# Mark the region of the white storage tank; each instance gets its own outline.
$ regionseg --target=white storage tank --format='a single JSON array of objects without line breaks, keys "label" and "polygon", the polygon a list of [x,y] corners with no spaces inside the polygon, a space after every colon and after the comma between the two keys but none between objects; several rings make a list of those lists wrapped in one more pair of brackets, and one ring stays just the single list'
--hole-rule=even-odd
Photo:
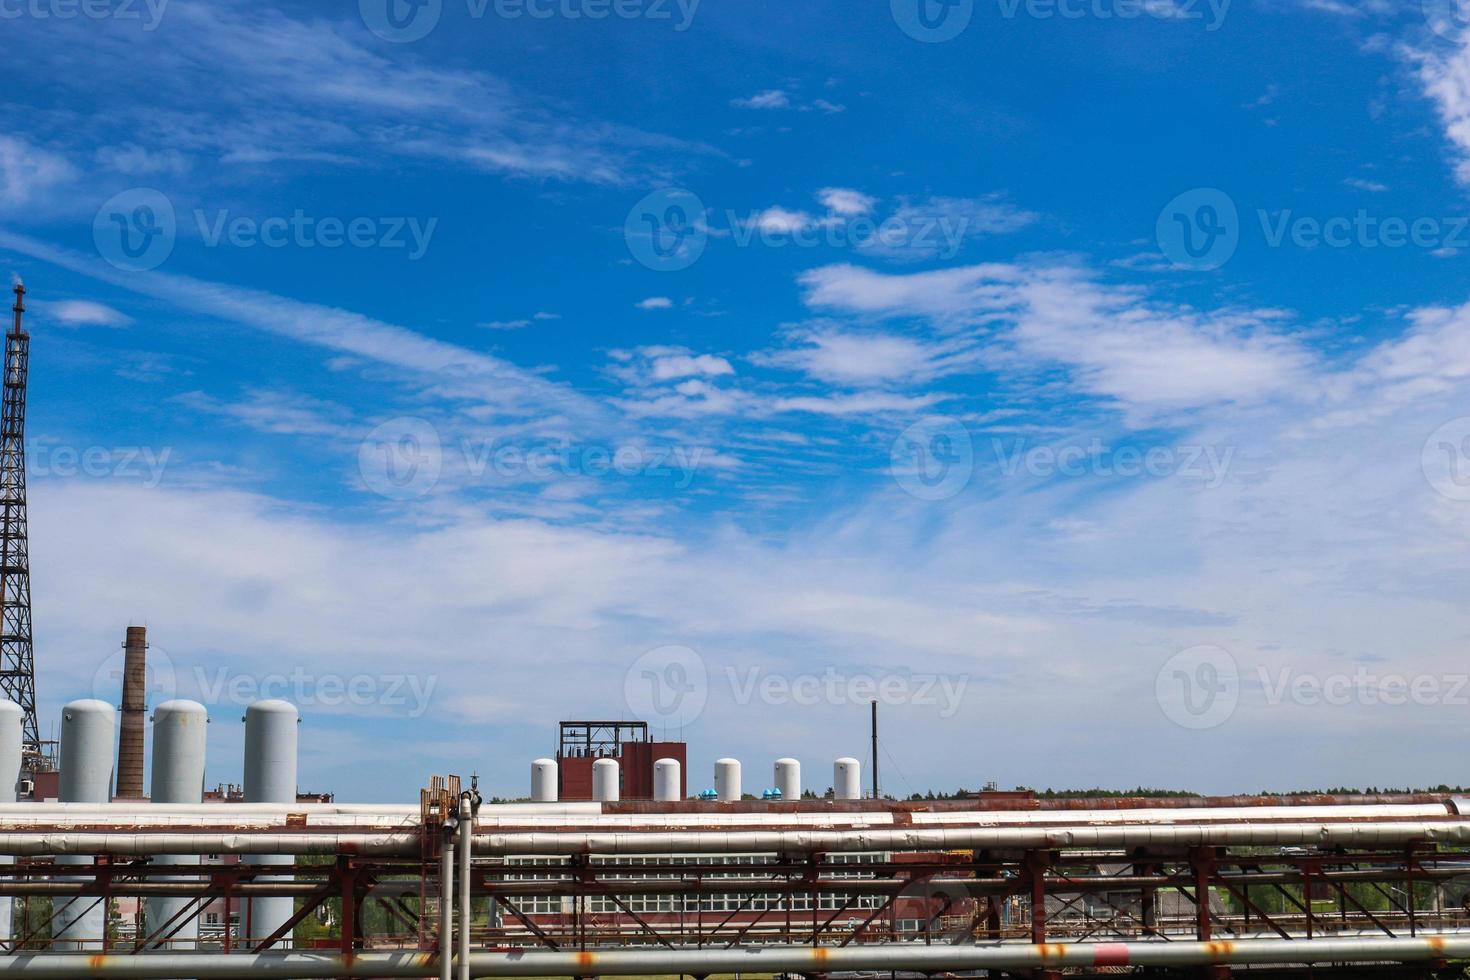
[{"label": "white storage tank", "polygon": [[834,764],[834,795],[837,800],[858,800],[862,799],[861,780],[861,764],[856,758],[845,757],[836,760]]},{"label": "white storage tank", "polygon": [[679,761],[672,759],[658,759],[654,766],[654,800],[661,802],[674,802],[682,799],[681,786],[681,767]]},{"label": "white storage tank", "polygon": [[[180,699],[165,701],[156,708],[153,717],[152,763],[150,793],[151,802],[159,804],[200,804],[203,798],[208,718],[206,707],[195,701]],[[149,897],[147,901],[147,920],[150,932],[170,922],[186,906],[194,904],[190,899],[177,897]],[[189,950],[196,948],[198,935],[198,912],[170,926],[171,936],[163,942],[162,949]],[[199,855],[156,855],[153,860],[158,865],[199,866]],[[158,879],[164,881],[199,881],[197,876],[172,876]]]},{"label": "white storage tank", "polygon": [[[10,803],[18,801],[23,741],[23,709],[10,700],[0,698],[0,802]],[[13,898],[0,896],[0,941],[9,942],[13,937]],[[11,858],[0,855],[0,863],[9,863]]]},{"label": "white storage tank", "polygon": [[777,759],[774,765],[774,787],[780,791],[782,800],[789,801],[798,801],[801,797],[801,778],[800,761],[790,758]]},{"label": "white storage tank", "polygon": [[[296,799],[299,714],[295,706],[283,700],[273,699],[256,702],[248,706],[245,717],[244,791],[246,802],[294,803]],[[294,914],[294,899],[287,897],[259,897],[250,900],[243,934],[258,945]],[[258,864],[291,864],[295,859],[289,855],[260,855],[249,859]],[[263,881],[291,881],[292,875],[276,875],[257,878]],[[291,937],[287,934],[277,945],[290,945]]]},{"label": "white storage tank", "polygon": [[742,793],[741,784],[741,764],[738,760],[730,758],[723,758],[716,761],[714,774],[716,795],[718,800],[722,802],[738,802],[741,798]]},{"label": "white storage tank", "polygon": [[608,802],[618,802],[620,798],[620,771],[618,761],[610,759],[598,759],[594,761],[592,769],[593,797],[595,801]]},{"label": "white storage tank", "polygon": [[[59,795],[60,802],[105,803],[110,801],[113,773],[113,749],[116,744],[116,712],[111,704],[94,698],[69,702],[62,710]],[[57,903],[59,908],[53,921],[54,949],[60,951],[103,951],[108,904],[90,896]],[[92,855],[58,855],[56,864],[93,864]]]},{"label": "white storage tank", "polygon": [[555,803],[559,799],[557,762],[553,759],[542,758],[533,761],[531,779],[531,798],[534,803]]}]

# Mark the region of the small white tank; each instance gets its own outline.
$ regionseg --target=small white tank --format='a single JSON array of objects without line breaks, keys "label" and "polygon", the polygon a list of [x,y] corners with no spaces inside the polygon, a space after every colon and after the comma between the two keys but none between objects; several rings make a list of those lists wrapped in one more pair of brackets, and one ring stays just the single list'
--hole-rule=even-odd
[{"label": "small white tank", "polygon": [[531,798],[534,803],[556,803],[559,799],[557,762],[553,759],[542,758],[533,761],[531,775]]},{"label": "small white tank", "polygon": [[738,760],[731,758],[721,758],[715,764],[714,776],[717,799],[722,802],[738,802],[742,797],[741,776],[741,764]]},{"label": "small white tank", "polygon": [[[178,699],[164,702],[156,708],[153,717],[152,759],[150,793],[151,802],[162,804],[197,804],[202,803],[205,769],[208,715],[204,705],[190,700]],[[190,899],[175,897],[150,897],[146,900],[147,920],[151,929],[173,920],[184,906],[193,904]],[[198,919],[196,914],[182,920],[163,948],[185,952],[197,947]],[[158,865],[199,866],[199,855],[156,855],[153,860]],[[160,881],[198,881],[198,876],[168,876]]]},{"label": "small white tank", "polygon": [[[0,802],[9,803],[18,801],[23,739],[23,709],[10,700],[0,698]],[[9,897],[0,897],[0,941],[9,942],[13,937],[13,900]],[[10,857],[0,856],[0,863],[10,863]]]},{"label": "small white tank", "polygon": [[834,766],[834,795],[837,800],[858,800],[862,799],[861,778],[861,764],[857,759],[849,757],[836,759]]},{"label": "small white tank", "polygon": [[[62,710],[59,800],[63,802],[90,803],[110,803],[113,772],[113,750],[116,743],[116,712],[111,704],[95,699],[84,699],[68,703]],[[106,902],[99,903],[92,896],[62,902],[53,922],[54,949],[61,951],[102,951],[107,915]],[[93,859],[88,855],[58,855],[56,864],[91,864]]]},{"label": "small white tank", "polygon": [[[283,700],[272,699],[256,702],[248,706],[245,714],[244,791],[246,802],[294,803],[296,799],[298,764],[299,714],[295,706]],[[250,899],[247,910],[248,919],[243,925],[242,934],[258,943],[270,935],[294,914],[294,899],[289,897],[261,897]],[[295,859],[289,855],[261,855],[248,859],[261,864],[291,864]],[[257,879],[265,881],[291,881],[292,875],[267,875]],[[292,938],[288,934],[278,945],[289,946]]]},{"label": "small white tank", "polygon": [[608,802],[618,802],[620,798],[620,771],[618,761],[610,759],[598,759],[594,761],[592,769],[593,797],[595,801]]},{"label": "small white tank", "polygon": [[774,765],[774,787],[780,791],[782,800],[789,801],[796,801],[801,799],[801,770],[799,761],[791,758],[782,758],[777,760]]},{"label": "small white tank", "polygon": [[681,767],[679,761],[672,759],[658,759],[654,766],[654,800],[661,802],[674,802],[682,799],[681,786]]},{"label": "small white tank", "polygon": [[295,706],[283,700],[262,700],[249,705],[245,717],[244,793],[247,802],[295,802],[297,786],[297,762],[299,715]]}]

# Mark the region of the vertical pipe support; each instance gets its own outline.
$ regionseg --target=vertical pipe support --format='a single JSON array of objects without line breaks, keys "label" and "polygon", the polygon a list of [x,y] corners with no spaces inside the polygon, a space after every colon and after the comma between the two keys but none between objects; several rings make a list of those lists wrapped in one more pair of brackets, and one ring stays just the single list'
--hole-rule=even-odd
[{"label": "vertical pipe support", "polygon": [[460,930],[458,938],[458,980],[470,980],[469,950],[470,946],[470,932],[472,924],[471,883],[470,877],[471,861],[471,845],[474,821],[471,793],[464,792],[460,799],[458,852],[459,876],[458,882]]}]

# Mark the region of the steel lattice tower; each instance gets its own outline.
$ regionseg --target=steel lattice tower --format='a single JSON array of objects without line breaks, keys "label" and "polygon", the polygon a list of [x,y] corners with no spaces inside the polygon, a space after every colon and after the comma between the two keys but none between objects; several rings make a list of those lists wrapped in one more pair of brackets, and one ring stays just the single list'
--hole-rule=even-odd
[{"label": "steel lattice tower", "polygon": [[6,336],[3,393],[0,403],[0,695],[13,701],[24,711],[23,734],[26,769],[34,769],[45,757],[37,719],[33,653],[24,436],[29,350],[29,337],[22,324],[24,285],[14,286],[13,326]]}]

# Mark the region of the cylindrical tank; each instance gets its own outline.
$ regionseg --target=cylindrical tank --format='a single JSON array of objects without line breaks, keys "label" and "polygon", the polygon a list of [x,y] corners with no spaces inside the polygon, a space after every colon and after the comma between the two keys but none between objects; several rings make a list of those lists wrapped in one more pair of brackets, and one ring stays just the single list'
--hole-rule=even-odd
[{"label": "cylindrical tank", "polygon": [[557,762],[552,759],[543,758],[532,761],[531,796],[533,803],[553,803],[558,801],[558,773]]},{"label": "cylindrical tank", "polygon": [[658,759],[654,766],[654,800],[661,802],[674,802],[682,799],[681,786],[681,767],[679,761],[672,759]]},{"label": "cylindrical tank", "polygon": [[[68,703],[62,710],[59,793],[60,802],[105,803],[110,801],[113,778],[113,749],[116,737],[115,710],[111,704],[95,699],[84,699]],[[53,921],[54,949],[59,951],[102,950],[108,903],[89,896],[58,903],[60,907]],[[56,864],[93,864],[91,855],[58,855]]]},{"label": "cylindrical tank", "polygon": [[836,800],[858,800],[862,799],[861,780],[861,764],[857,759],[849,757],[836,759],[834,766],[834,795]]},{"label": "cylindrical tank", "polygon": [[782,800],[793,801],[801,799],[801,780],[800,761],[790,758],[777,759],[774,765],[774,787],[780,791]]},{"label": "cylindrical tank", "polygon": [[[203,797],[206,752],[207,710],[198,702],[180,699],[165,701],[154,712],[151,782],[151,802],[163,804],[200,804]],[[146,923],[150,934],[172,922],[167,931],[170,935],[161,943],[162,949],[189,950],[196,948],[198,934],[198,911],[179,920],[174,918],[184,907],[194,904],[190,899],[174,897],[149,897],[146,906]],[[199,855],[156,855],[153,860],[156,865],[199,866]],[[199,881],[198,877],[172,876],[158,880],[181,881]]]},{"label": "cylindrical tank", "polygon": [[610,759],[598,759],[594,761],[592,769],[593,797],[594,801],[617,802],[620,798],[620,773],[618,761]]},{"label": "cylindrical tank", "polygon": [[741,798],[741,764],[738,760],[730,758],[723,758],[716,761],[714,774],[717,799],[722,802],[738,802]]},{"label": "cylindrical tank", "polygon": [[[23,710],[15,702],[0,698],[0,802],[9,803],[18,801],[23,739]],[[8,942],[14,937],[13,926],[13,898],[0,896],[0,942]],[[0,863],[9,863],[11,858],[0,856]]]},{"label": "cylindrical tank", "polygon": [[[256,702],[248,706],[245,718],[244,791],[246,802],[296,802],[299,712],[287,701],[274,699]],[[294,899],[287,897],[262,897],[250,899],[244,934],[258,944],[268,937],[294,914]],[[263,855],[253,859],[260,864],[291,864],[294,859],[288,855]],[[292,880],[292,875],[280,876],[262,876],[256,880]],[[289,945],[291,938],[288,934],[277,945]]]}]

